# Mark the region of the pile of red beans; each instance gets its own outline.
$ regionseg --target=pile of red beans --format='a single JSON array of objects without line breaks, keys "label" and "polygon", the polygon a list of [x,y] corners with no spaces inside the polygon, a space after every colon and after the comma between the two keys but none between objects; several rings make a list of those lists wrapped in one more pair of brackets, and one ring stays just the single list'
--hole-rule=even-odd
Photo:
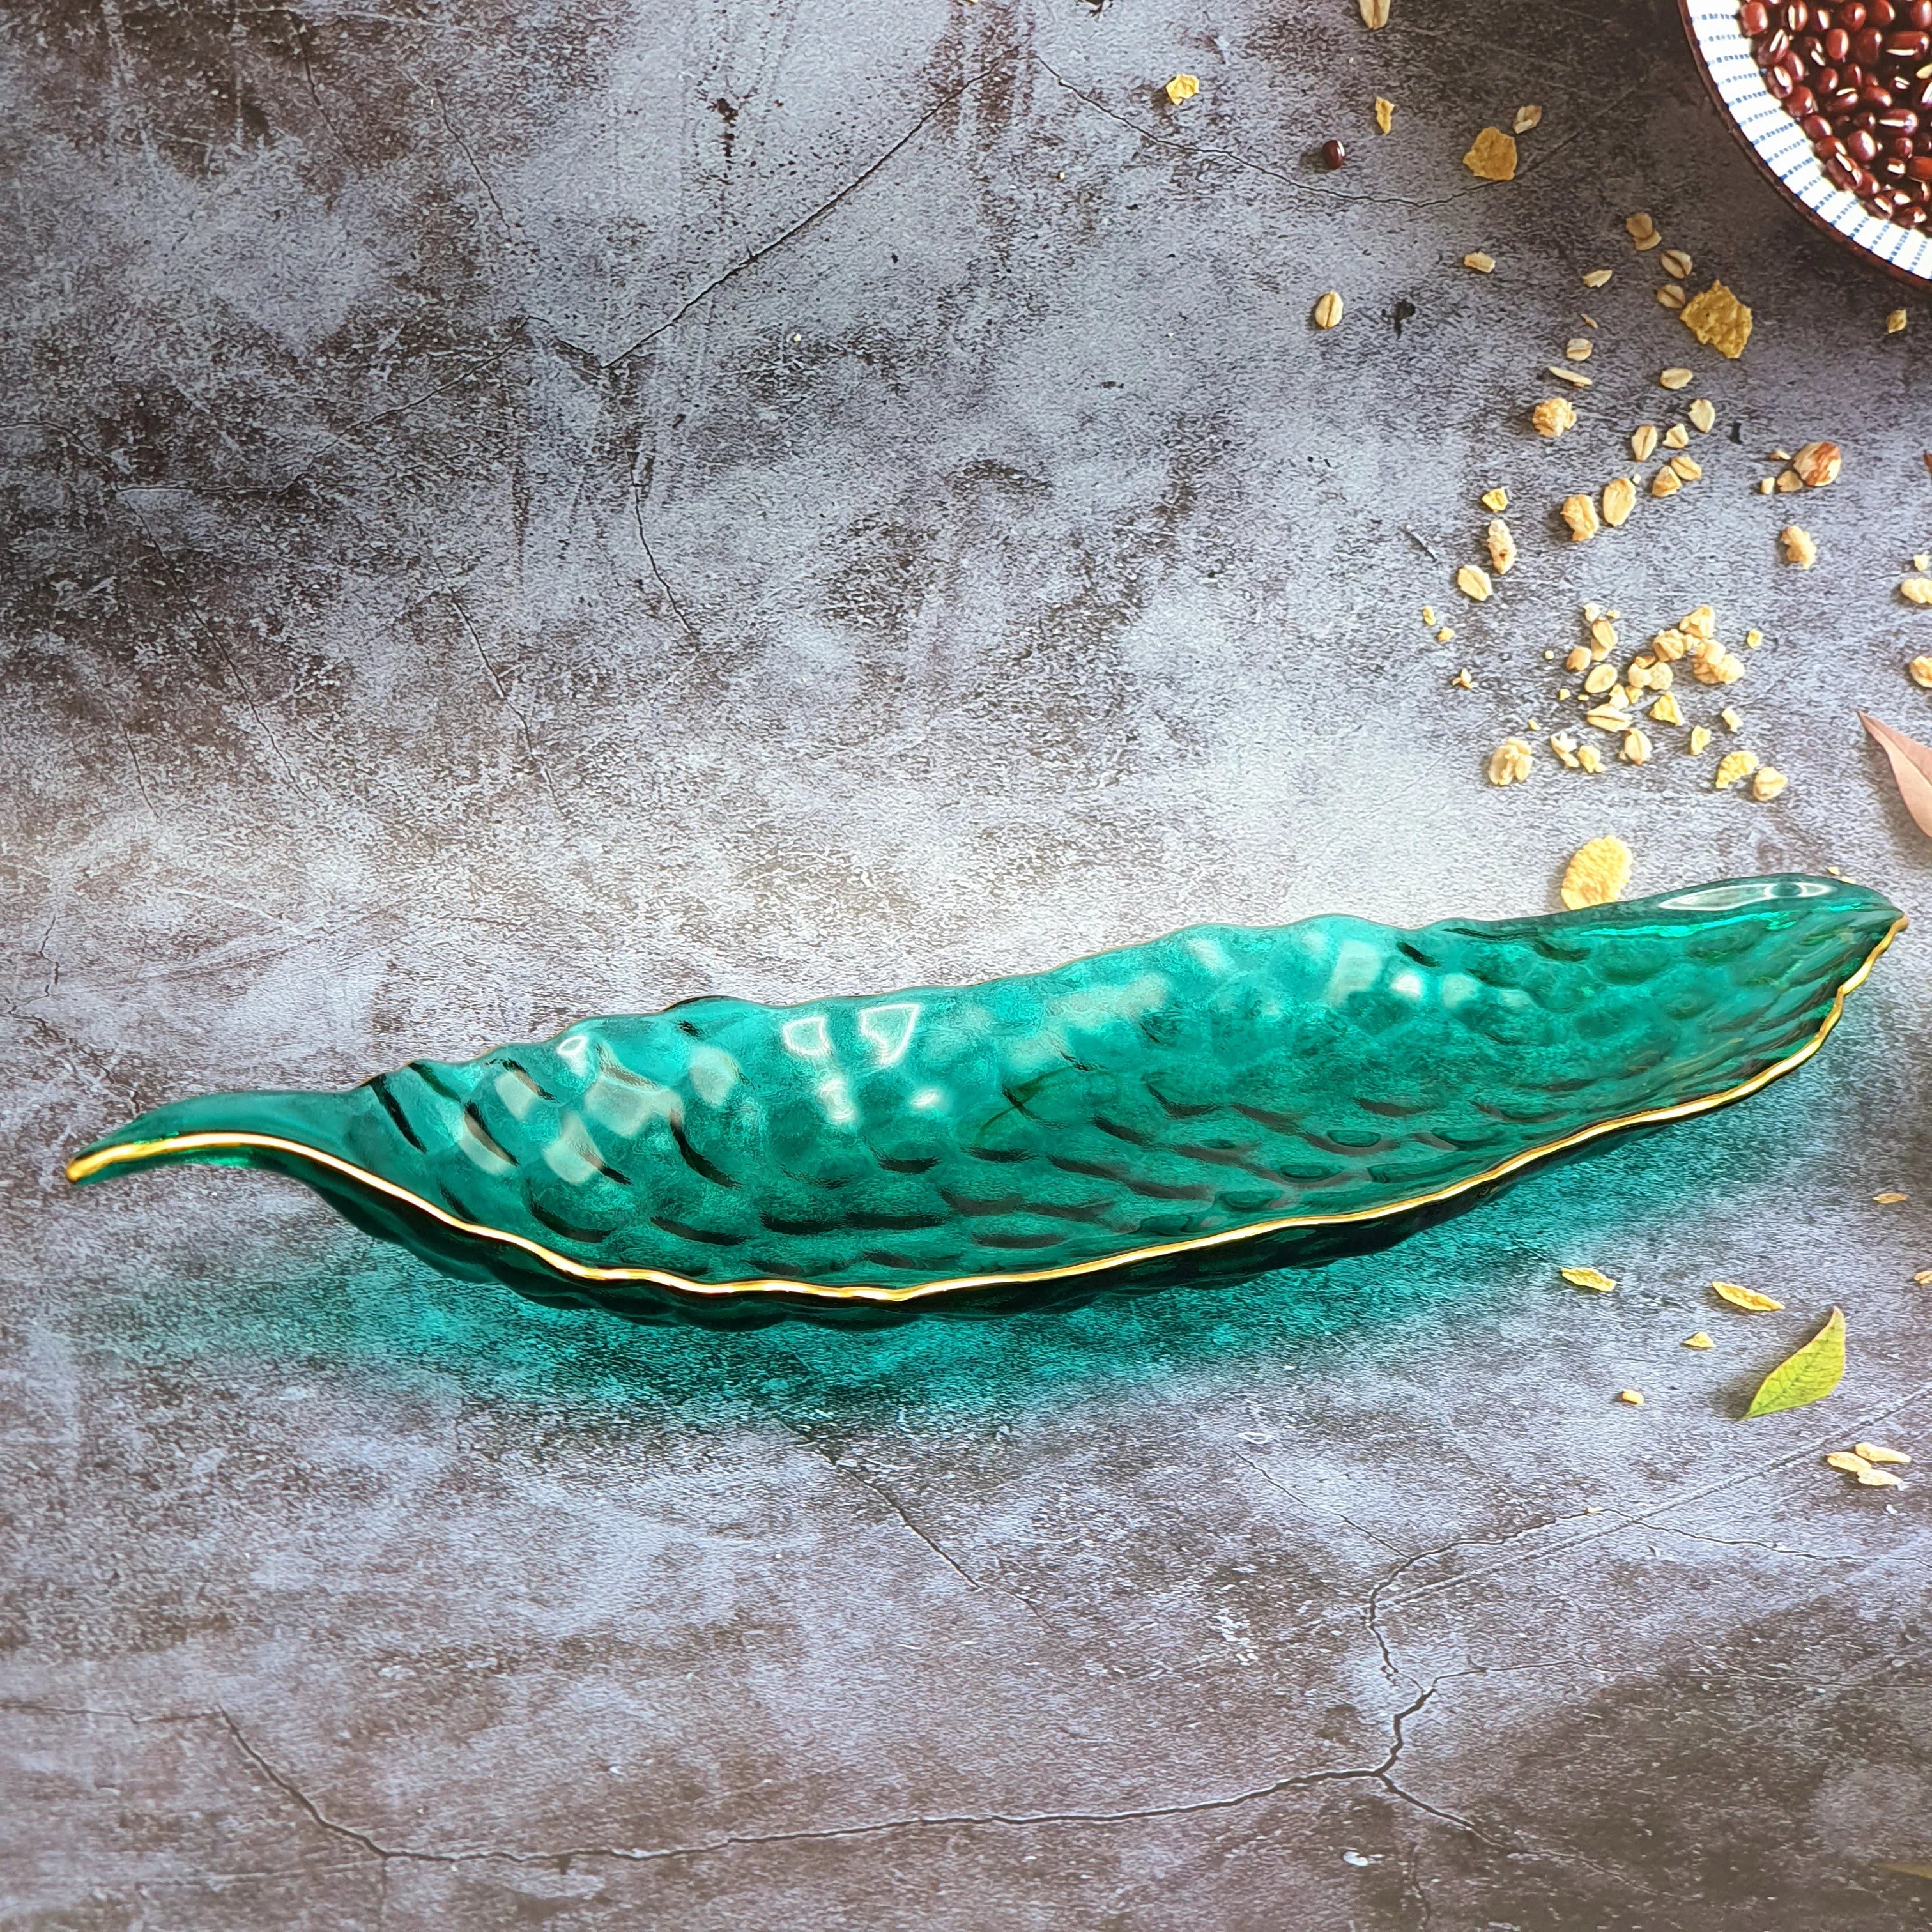
[{"label": "pile of red beans", "polygon": [[1871,213],[1910,227],[1932,224],[1932,0],[1743,0],[1738,19],[1772,93],[1800,123],[1832,184],[1857,197]]}]

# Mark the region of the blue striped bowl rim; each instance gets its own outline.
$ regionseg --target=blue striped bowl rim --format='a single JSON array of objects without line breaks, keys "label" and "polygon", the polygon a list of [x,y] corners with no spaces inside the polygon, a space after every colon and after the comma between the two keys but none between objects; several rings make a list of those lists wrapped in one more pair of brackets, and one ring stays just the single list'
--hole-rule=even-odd
[{"label": "blue striped bowl rim", "polygon": [[1895,272],[1932,284],[1932,231],[1909,229],[1873,215],[1826,178],[1801,128],[1770,92],[1738,22],[1735,0],[1683,0],[1686,21],[1713,87],[1739,130],[1765,166],[1816,218],[1862,251]]}]

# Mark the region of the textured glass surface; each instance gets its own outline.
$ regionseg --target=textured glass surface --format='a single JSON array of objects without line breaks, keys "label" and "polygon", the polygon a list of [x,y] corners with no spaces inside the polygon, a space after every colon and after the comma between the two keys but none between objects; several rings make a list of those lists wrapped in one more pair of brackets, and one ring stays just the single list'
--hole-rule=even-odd
[{"label": "textured glass surface", "polygon": [[1342,916],[1264,930],[1202,926],[1033,976],[771,1009],[724,997],[690,1001],[659,1014],[584,1021],[544,1042],[502,1047],[464,1065],[416,1061],[345,1093],[222,1094],[163,1107],[94,1145],[69,1168],[77,1180],[183,1159],[250,1165],[296,1175],[362,1225],[466,1279],[494,1278],[548,1300],[588,1300],[636,1317],[746,1323],[790,1313],[865,1323],[940,1306],[978,1314],[1083,1298],[1100,1288],[1235,1278],[1375,1246],[1473,1204],[1528,1164],[1750,1091],[1808,1054],[1900,917],[1878,892],[1833,880],[1779,875],[1542,918],[1395,929]]}]

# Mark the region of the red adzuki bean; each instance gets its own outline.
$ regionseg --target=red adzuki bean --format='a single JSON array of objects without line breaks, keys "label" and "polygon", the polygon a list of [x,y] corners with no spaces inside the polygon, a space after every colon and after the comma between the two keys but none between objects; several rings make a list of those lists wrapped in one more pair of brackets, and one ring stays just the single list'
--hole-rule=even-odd
[{"label": "red adzuki bean", "polygon": [[1882,218],[1910,226],[1925,226],[1932,218],[1932,76],[1922,80],[1916,70],[1932,56],[1932,0],[1741,0],[1737,17],[1768,90],[1800,125],[1829,180]]}]

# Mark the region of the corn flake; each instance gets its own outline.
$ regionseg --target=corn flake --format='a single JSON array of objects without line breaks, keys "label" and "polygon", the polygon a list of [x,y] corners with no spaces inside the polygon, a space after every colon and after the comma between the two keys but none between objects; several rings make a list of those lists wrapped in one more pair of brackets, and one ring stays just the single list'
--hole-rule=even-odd
[{"label": "corn flake", "polygon": [[1464,165],[1478,178],[1487,181],[1507,181],[1514,178],[1517,160],[1516,143],[1512,136],[1492,126],[1485,128],[1478,134],[1463,159]]},{"label": "corn flake", "polygon": [[1727,358],[1736,359],[1742,353],[1750,337],[1753,321],[1752,312],[1720,281],[1714,281],[1709,288],[1689,302],[1680,313],[1680,319],[1702,344],[1714,347]]}]

